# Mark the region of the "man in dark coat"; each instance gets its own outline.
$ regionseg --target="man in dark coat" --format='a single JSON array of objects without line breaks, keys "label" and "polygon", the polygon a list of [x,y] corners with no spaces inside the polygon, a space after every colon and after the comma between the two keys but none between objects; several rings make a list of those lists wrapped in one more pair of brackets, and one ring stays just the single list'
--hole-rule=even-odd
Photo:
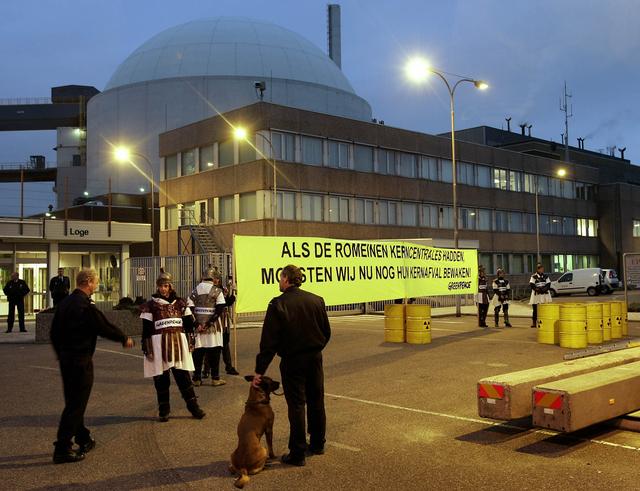
[{"label": "man in dark coat", "polygon": [[15,310],[17,306],[18,314],[19,327],[21,332],[26,332],[24,317],[24,298],[30,291],[30,289],[24,280],[20,279],[18,272],[11,273],[11,278],[4,286],[3,291],[7,297],[9,305],[7,320],[7,333],[13,332],[12,330],[15,318]]},{"label": "man in dark coat", "polygon": [[[276,353],[281,357],[280,368],[284,392],[288,407],[288,416],[290,425],[289,452],[280,459],[286,464],[301,466],[305,465],[305,455],[307,451],[313,454],[324,454],[326,423],[324,401],[324,378],[322,360],[322,351],[330,339],[331,330],[323,298],[300,289],[302,274],[301,269],[293,265],[287,265],[280,274],[279,285],[282,295],[273,299],[269,304],[263,326],[260,344],[260,352],[257,356],[253,386],[257,387]],[[308,431],[310,435],[310,445],[306,442],[305,419],[305,401],[307,406],[308,424]]]},{"label": "man in dark coat", "polygon": [[49,283],[49,290],[52,297],[53,303],[54,308],[65,298],[69,295],[70,287],[70,282],[69,277],[64,275],[64,268],[58,268],[58,276],[52,277]]},{"label": "man in dark coat", "polygon": [[[119,328],[108,321],[91,300],[90,296],[99,287],[99,279],[95,269],[83,269],[76,277],[77,288],[58,305],[52,324],[51,337],[53,347],[58,357],[62,376],[65,404],[60,420],[53,458],[55,464],[74,462],[84,459],[86,453],[95,447],[95,441],[90,435],[90,431],[84,425],[84,415],[93,385],[93,365],[92,358],[95,351],[98,336],[122,343],[124,347],[131,348],[134,344],[132,339],[124,334]],[[72,438],[79,447],[76,451],[72,447]]]}]

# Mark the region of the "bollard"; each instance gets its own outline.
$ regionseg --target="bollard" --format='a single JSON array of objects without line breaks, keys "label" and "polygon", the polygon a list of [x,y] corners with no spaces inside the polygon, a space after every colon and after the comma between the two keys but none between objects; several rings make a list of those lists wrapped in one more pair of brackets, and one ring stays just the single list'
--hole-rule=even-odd
[{"label": "bollard", "polygon": [[384,306],[385,320],[384,341],[394,343],[403,343],[405,340],[404,317],[404,305],[400,304],[388,304]]},{"label": "bollard", "polygon": [[408,304],[405,309],[406,317],[406,341],[410,344],[428,344],[432,342],[431,327],[431,307],[427,305]]},{"label": "bollard", "polygon": [[601,344],[603,341],[603,326],[602,303],[586,303],[586,310],[587,334],[587,340],[589,344]]},{"label": "bollard", "polygon": [[544,303],[537,306],[537,339],[539,343],[546,344],[558,344],[559,340],[559,328],[560,304],[554,303]]},{"label": "bollard", "polygon": [[561,304],[559,326],[559,343],[561,347],[570,348],[587,348],[587,333],[586,310],[585,306],[581,304]]}]

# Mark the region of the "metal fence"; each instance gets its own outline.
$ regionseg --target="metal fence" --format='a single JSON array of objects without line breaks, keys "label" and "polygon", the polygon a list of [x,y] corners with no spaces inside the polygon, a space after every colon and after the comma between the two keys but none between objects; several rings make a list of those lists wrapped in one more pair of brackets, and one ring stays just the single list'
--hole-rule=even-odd
[{"label": "metal fence", "polygon": [[[232,255],[228,253],[211,253],[207,254],[171,256],[167,257],[138,257],[129,259],[124,263],[128,273],[128,295],[133,298],[140,297],[147,300],[156,290],[155,280],[160,273],[160,268],[174,276],[174,287],[178,295],[182,297],[188,296],[200,281],[202,271],[210,265],[217,268],[225,278],[232,275]],[[384,313],[384,304],[393,303],[393,299],[363,303],[355,303],[331,306],[326,307],[330,316]],[[440,296],[420,297],[413,300],[418,304],[426,304],[432,307],[455,307],[455,295]],[[240,321],[249,321],[260,320],[264,317],[265,311],[244,313],[238,315]],[[473,295],[461,295],[461,302],[463,306],[474,305]]]}]

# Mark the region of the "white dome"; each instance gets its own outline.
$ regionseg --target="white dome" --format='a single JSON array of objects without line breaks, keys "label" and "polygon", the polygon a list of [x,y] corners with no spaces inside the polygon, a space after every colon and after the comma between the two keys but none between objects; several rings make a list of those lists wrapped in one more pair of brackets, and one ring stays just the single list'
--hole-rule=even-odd
[{"label": "white dome", "polygon": [[170,28],[156,35],[135,50],[117,69],[105,87],[105,91],[118,87],[155,80],[200,76],[213,77],[255,77],[262,80],[281,79],[317,84],[354,94],[354,90],[344,75],[334,62],[316,46],[296,33],[276,25],[246,18],[229,18],[222,17],[196,20]]}]

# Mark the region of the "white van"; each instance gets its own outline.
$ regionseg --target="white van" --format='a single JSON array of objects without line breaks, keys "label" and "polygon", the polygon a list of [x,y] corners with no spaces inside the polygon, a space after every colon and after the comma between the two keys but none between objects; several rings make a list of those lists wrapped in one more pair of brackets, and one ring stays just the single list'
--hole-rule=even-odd
[{"label": "white van", "polygon": [[577,293],[586,293],[591,296],[598,295],[603,291],[602,277],[602,270],[599,268],[586,268],[584,269],[577,269],[564,273],[558,280],[551,282],[550,292],[552,296]]},{"label": "white van", "polygon": [[603,284],[603,293],[613,293],[613,291],[620,286],[619,279],[615,270],[611,269],[602,269],[603,278],[602,282]]}]

